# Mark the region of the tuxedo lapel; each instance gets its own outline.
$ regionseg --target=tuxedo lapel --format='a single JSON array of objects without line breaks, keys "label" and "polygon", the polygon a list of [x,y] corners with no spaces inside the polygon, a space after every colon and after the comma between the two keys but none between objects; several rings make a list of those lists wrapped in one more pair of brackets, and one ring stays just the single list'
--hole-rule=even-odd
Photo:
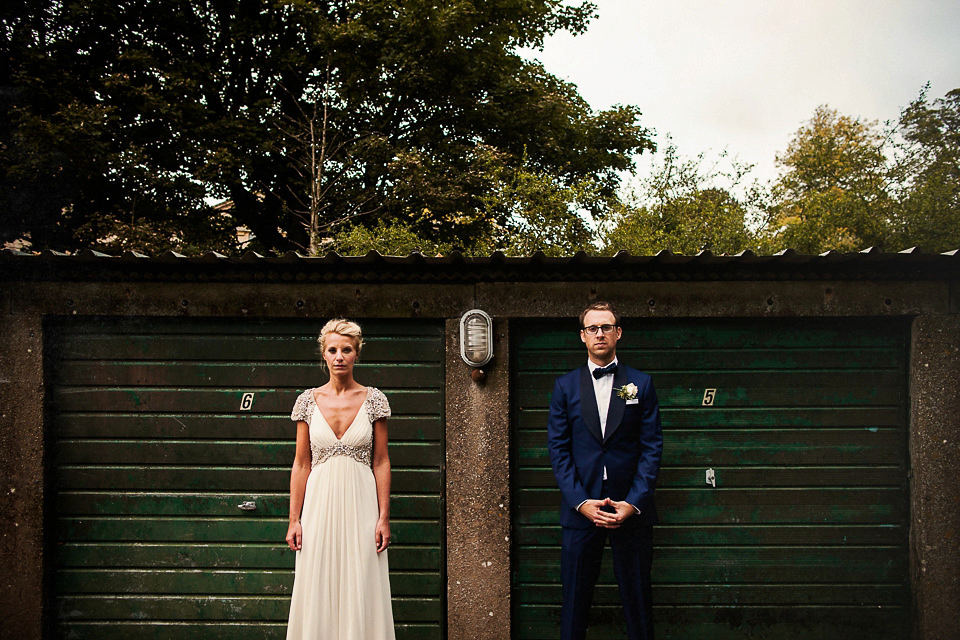
[{"label": "tuxedo lapel", "polygon": [[581,416],[591,434],[600,442],[603,440],[598,409],[593,383],[592,375],[588,367],[585,364],[580,371],[580,400]]},{"label": "tuxedo lapel", "polygon": [[605,443],[609,439],[621,424],[625,408],[625,400],[619,397],[615,390],[622,387],[627,383],[627,378],[626,367],[621,363],[614,375],[613,388],[611,395],[608,411],[606,428],[603,440]]}]

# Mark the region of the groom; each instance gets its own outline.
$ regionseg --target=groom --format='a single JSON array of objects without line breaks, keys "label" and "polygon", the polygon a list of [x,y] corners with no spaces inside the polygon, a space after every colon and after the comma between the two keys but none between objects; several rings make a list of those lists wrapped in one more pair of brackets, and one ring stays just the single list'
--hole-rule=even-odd
[{"label": "groom", "polygon": [[657,520],[653,494],[663,447],[658,401],[650,376],[617,361],[616,346],[622,335],[618,314],[610,303],[596,301],[580,313],[580,338],[587,348],[588,363],[558,378],[551,398],[548,425],[548,446],[553,469],[562,497],[561,523],[562,527],[561,573],[563,585],[562,640],[583,640],[604,544],[609,537],[629,640],[653,640],[651,601],[652,528]]}]

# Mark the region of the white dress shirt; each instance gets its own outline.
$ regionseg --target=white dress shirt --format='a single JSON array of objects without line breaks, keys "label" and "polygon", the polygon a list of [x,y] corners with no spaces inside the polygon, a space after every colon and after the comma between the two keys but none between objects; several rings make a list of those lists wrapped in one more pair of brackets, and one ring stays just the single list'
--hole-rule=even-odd
[{"label": "white dress shirt", "polygon": [[[613,387],[614,374],[605,375],[598,378],[593,378],[593,371],[601,367],[588,359],[588,366],[593,382],[594,390],[600,419],[601,435],[605,436],[607,418]],[[619,363],[615,357],[612,362],[606,365]]]},{"label": "white dress shirt", "polygon": [[[605,436],[607,419],[613,388],[614,374],[605,375],[598,378],[593,377],[593,371],[601,367],[588,359],[588,368],[592,377],[597,406],[600,419],[601,434]],[[603,479],[607,480],[607,472],[605,466],[604,471]],[[612,362],[607,365],[617,363],[617,357]]]}]

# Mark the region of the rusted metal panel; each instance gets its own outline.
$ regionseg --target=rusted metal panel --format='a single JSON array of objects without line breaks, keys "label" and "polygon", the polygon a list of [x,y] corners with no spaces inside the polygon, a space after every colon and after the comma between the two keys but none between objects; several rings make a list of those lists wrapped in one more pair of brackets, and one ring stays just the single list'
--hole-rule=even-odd
[{"label": "rusted metal panel", "polygon": [[[909,586],[906,391],[907,325],[899,321],[843,319],[793,320],[674,320],[627,320],[618,351],[623,361],[650,373],[659,393],[664,423],[664,455],[657,491],[661,521],[655,534],[654,601],[658,637],[688,640],[755,637],[778,639],[843,638],[848,640],[909,637],[911,611]],[[574,323],[538,323],[513,328],[514,558],[514,637],[532,640],[559,636],[559,495],[550,469],[546,443],[546,411],[554,377],[586,361]],[[612,640],[625,637],[609,551],[596,593],[593,637]],[[707,485],[707,469],[714,471],[716,486]]]},{"label": "rusted metal panel", "polygon": [[[284,543],[295,430],[288,414],[300,390],[323,383],[315,341],[320,322],[181,319],[69,319],[50,323],[51,392],[55,429],[53,452],[57,565],[53,589],[62,634],[77,638],[283,638],[295,558]],[[393,475],[391,573],[398,638],[440,638],[445,614],[443,576],[443,334],[439,323],[363,321],[367,340],[356,378],[387,393],[394,413],[390,426]],[[255,503],[255,510],[240,510],[243,503]]]}]

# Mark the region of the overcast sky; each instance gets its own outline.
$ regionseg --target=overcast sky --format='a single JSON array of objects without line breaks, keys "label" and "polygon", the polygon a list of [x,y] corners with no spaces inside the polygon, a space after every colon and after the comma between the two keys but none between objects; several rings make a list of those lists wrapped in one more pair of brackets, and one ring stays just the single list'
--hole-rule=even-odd
[{"label": "overcast sky", "polygon": [[543,52],[530,52],[553,74],[578,86],[580,93],[595,110],[618,104],[634,104],[643,111],[642,124],[656,130],[660,145],[670,133],[681,155],[691,157],[703,151],[714,157],[725,149],[742,161],[757,165],[753,175],[765,181],[777,175],[773,160],[818,105],[825,104],[849,116],[882,122],[894,118],[930,82],[929,96],[935,99],[960,86],[960,0],[594,0],[599,14],[584,35],[574,37],[564,33],[548,39]]}]

